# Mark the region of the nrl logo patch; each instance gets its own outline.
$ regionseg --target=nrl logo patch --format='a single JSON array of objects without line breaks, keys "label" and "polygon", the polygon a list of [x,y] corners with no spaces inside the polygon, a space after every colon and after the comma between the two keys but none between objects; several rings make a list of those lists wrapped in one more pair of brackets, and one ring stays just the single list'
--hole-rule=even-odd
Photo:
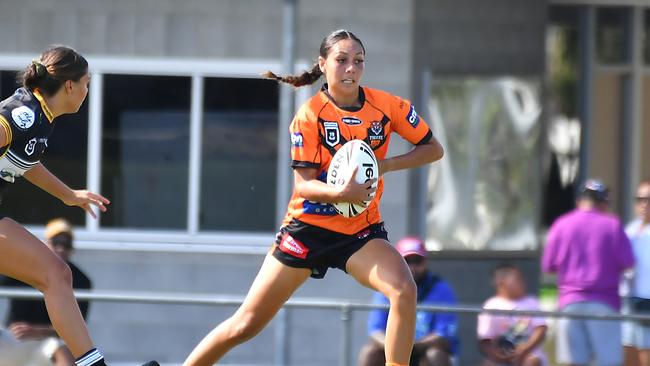
[{"label": "nrl logo patch", "polygon": [[324,122],[325,138],[326,142],[329,146],[334,147],[339,144],[340,140],[340,133],[338,123],[334,122]]}]

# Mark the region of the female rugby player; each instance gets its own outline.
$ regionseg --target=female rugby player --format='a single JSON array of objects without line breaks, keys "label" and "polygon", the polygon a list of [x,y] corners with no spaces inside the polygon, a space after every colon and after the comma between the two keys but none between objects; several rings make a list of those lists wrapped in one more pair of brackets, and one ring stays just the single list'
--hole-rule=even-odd
[{"label": "female rugby player", "polygon": [[[360,185],[350,177],[342,188],[333,188],[325,183],[328,166],[337,149],[351,139],[362,139],[371,146],[379,162],[380,175],[393,171],[416,167],[442,159],[443,149],[409,102],[383,91],[359,86],[364,68],[365,50],[361,41],[349,31],[339,30],[328,35],[321,43],[318,63],[302,75],[281,77],[269,72],[266,76],[295,86],[310,85],[325,74],[326,82],[322,89],[299,109],[290,126],[292,163],[294,171],[294,192],[276,242],[268,253],[244,302],[234,315],[219,325],[200,342],[185,361],[184,366],[205,366],[213,364],[232,348],[256,335],[271,319],[297,288],[309,277],[322,278],[331,266],[347,272],[361,284],[381,292],[391,301],[385,341],[386,365],[408,365],[413,344],[416,310],[416,287],[406,262],[389,243],[379,211],[379,204],[383,188],[383,179],[379,179],[375,196],[365,211],[356,217],[347,218],[336,213],[331,203],[346,202],[361,204],[370,198],[376,178]],[[416,146],[410,152],[385,160],[391,132],[396,132]]]}]

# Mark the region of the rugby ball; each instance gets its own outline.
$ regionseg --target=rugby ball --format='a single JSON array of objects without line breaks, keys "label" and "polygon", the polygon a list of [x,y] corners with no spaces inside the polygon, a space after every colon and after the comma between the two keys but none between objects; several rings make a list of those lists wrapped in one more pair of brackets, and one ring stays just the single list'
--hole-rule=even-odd
[{"label": "rugby ball", "polygon": [[[334,187],[344,186],[346,178],[350,176],[352,170],[358,166],[355,178],[358,183],[363,183],[373,178],[378,178],[378,164],[373,151],[368,144],[361,140],[351,140],[343,145],[334,155],[329,165],[327,177],[327,184]],[[368,206],[374,197],[373,192],[369,200],[364,202],[364,206],[346,202],[332,203],[338,213],[346,217],[354,217],[362,213]],[[372,187],[376,187],[378,182],[375,182]]]}]

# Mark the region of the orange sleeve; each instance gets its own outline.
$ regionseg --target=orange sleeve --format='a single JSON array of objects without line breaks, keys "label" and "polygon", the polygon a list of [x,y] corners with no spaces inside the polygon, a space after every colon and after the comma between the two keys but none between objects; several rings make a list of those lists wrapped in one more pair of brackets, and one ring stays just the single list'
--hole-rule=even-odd
[{"label": "orange sleeve", "polygon": [[394,130],[401,136],[410,142],[415,145],[426,143],[431,139],[432,133],[428,125],[418,114],[412,104],[408,101],[396,96],[392,96],[391,107],[391,122]]},{"label": "orange sleeve", "polygon": [[319,168],[321,163],[320,146],[320,142],[317,122],[309,120],[296,116],[290,126],[292,168]]}]

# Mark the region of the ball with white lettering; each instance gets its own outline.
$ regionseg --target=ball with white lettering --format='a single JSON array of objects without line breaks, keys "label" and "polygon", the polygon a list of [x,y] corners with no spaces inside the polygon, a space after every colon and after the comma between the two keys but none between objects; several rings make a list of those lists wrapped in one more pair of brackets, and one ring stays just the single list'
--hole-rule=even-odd
[{"label": "ball with white lettering", "polygon": [[[327,180],[327,184],[335,187],[339,187],[345,184],[346,178],[350,176],[352,170],[356,167],[359,167],[354,178],[359,183],[364,183],[371,179],[378,178],[379,173],[377,160],[372,149],[363,140],[351,140],[342,146],[334,155],[328,169]],[[364,205],[359,205],[346,202],[334,203],[333,205],[338,213],[346,217],[354,217],[365,211],[375,195],[373,191],[368,201],[364,201]],[[376,188],[377,182],[371,187]]]}]

